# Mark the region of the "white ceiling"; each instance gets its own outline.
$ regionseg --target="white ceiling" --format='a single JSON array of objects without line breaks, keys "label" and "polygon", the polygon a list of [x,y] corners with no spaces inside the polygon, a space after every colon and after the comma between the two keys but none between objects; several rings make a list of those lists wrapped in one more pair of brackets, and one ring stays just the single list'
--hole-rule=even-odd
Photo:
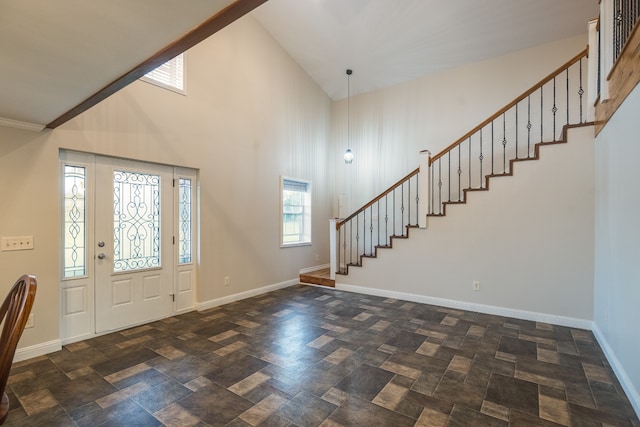
[{"label": "white ceiling", "polygon": [[[587,22],[598,16],[598,0],[269,0],[251,13],[333,100],[345,97],[347,92],[345,70],[352,67],[351,94],[365,92],[410,80],[431,73],[543,43],[580,34],[586,34]],[[230,0],[0,0],[0,124],[47,124],[129,71],[234,1]]]},{"label": "white ceiling", "polygon": [[587,45],[587,21],[598,17],[599,0],[270,0],[251,13],[293,58],[322,88],[334,100],[347,97],[346,68],[352,68],[351,95],[375,90],[468,63],[482,60],[552,41],[583,34]]}]

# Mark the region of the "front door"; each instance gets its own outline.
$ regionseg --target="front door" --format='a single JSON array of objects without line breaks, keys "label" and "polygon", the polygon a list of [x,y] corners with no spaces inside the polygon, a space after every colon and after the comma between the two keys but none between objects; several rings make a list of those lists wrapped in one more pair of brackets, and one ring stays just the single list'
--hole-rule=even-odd
[{"label": "front door", "polygon": [[96,160],[96,168],[95,255],[96,333],[103,332],[170,316],[173,310],[173,214],[173,168],[166,166],[99,157]]},{"label": "front door", "polygon": [[68,343],[192,310],[195,304],[196,259],[197,235],[196,170],[73,152],[62,151],[61,156],[61,171],[62,187],[60,331],[62,342]]}]

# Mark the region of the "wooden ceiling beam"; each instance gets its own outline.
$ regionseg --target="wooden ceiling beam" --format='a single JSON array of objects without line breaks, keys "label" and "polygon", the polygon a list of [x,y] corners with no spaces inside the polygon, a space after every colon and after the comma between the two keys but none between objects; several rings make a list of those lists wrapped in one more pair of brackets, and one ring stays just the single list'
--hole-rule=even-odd
[{"label": "wooden ceiling beam", "polygon": [[237,0],[214,15],[179,39],[164,48],[85,100],[49,123],[46,128],[53,129],[63,124],[87,110],[169,60],[199,43],[256,8],[268,0]]}]

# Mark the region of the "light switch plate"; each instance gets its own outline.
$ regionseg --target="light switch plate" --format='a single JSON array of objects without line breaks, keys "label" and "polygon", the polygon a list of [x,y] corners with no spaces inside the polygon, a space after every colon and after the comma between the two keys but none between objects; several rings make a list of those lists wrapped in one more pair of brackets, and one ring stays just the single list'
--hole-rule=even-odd
[{"label": "light switch plate", "polygon": [[0,242],[0,251],[8,251],[29,250],[34,248],[33,236],[18,236],[16,237],[1,237]]}]

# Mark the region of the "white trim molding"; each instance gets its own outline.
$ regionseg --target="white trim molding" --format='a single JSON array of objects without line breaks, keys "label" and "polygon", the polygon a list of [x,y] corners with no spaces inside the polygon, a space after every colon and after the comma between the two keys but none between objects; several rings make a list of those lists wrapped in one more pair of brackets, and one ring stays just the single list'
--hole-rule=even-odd
[{"label": "white trim molding", "polygon": [[336,283],[336,289],[351,292],[396,299],[445,307],[515,318],[525,320],[548,323],[563,326],[587,330],[591,330],[593,324],[592,320],[574,318],[549,314],[481,304],[460,301],[415,294],[378,289],[345,284],[340,284]]},{"label": "white trim molding", "polygon": [[202,311],[222,305],[234,302],[273,291],[293,286],[299,283],[298,278],[250,290],[202,302],[196,303],[196,311]]},{"label": "white trim molding", "polygon": [[0,117],[0,126],[4,126],[9,127],[37,132],[41,132],[46,126],[42,124],[37,124],[26,122]]},{"label": "white trim molding", "polygon": [[62,350],[62,344],[60,339],[37,344],[29,347],[20,348],[16,350],[13,362],[15,363],[36,357],[41,356],[58,351]]},{"label": "white trim molding", "polygon": [[624,368],[616,356],[615,353],[609,344],[604,335],[596,323],[593,323],[592,331],[594,335],[622,386],[626,394],[638,417],[640,417],[640,392],[636,388],[627,374]]}]

